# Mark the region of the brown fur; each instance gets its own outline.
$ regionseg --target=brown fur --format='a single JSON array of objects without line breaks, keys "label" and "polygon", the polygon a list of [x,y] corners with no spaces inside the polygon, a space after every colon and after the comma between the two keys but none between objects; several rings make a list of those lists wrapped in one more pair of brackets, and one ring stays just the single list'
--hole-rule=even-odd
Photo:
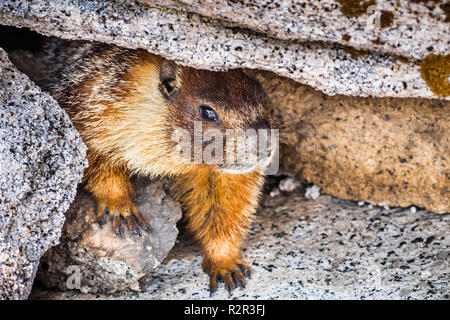
[{"label": "brown fur", "polygon": [[146,223],[133,202],[134,193],[128,178],[131,174],[141,174],[155,177],[168,175],[175,178],[174,190],[186,213],[189,228],[202,246],[204,257],[202,265],[204,270],[210,277],[210,286],[212,293],[217,288],[217,280],[223,280],[228,290],[245,284],[244,278],[250,275],[250,268],[240,257],[240,249],[255,210],[263,180],[259,167],[248,173],[236,174],[223,173],[217,166],[202,164],[186,164],[170,154],[175,143],[171,141],[171,133],[179,127],[193,133],[193,121],[201,121],[197,106],[204,104],[212,106],[221,119],[220,125],[203,122],[204,129],[215,127],[225,133],[225,129],[269,128],[268,120],[262,108],[266,100],[258,83],[246,77],[242,71],[217,72],[203,71],[179,66],[141,50],[129,50],[112,46],[81,42],[66,42],[56,40],[48,45],[46,56],[50,66],[48,79],[55,79],[46,86],[66,110],[88,146],[88,159],[90,165],[85,174],[85,187],[96,197],[99,220],[107,210],[113,219],[113,227],[121,230],[121,216],[133,231]]}]

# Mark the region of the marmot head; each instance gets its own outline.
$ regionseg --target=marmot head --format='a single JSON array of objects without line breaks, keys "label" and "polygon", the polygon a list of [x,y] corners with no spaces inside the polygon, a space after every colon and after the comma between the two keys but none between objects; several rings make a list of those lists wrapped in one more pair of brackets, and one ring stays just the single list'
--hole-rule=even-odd
[{"label": "marmot head", "polygon": [[175,154],[185,152],[181,156],[187,164],[213,166],[220,171],[230,173],[244,173],[259,167],[267,166],[273,153],[273,142],[270,136],[271,131],[270,121],[264,107],[268,100],[258,82],[250,78],[241,70],[231,70],[224,72],[217,72],[195,69],[176,65],[174,62],[163,60],[160,69],[159,89],[167,104],[168,110],[167,117],[175,149],[178,148]]}]

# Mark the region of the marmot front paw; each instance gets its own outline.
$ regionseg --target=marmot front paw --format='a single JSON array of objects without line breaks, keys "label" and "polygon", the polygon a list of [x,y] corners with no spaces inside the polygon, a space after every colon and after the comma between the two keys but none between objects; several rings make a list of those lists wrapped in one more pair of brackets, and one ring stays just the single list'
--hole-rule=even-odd
[{"label": "marmot front paw", "polygon": [[123,240],[124,237],[124,232],[123,225],[127,225],[129,230],[141,236],[142,236],[141,228],[152,232],[152,227],[147,222],[145,218],[142,216],[132,200],[128,199],[124,200],[101,200],[97,201],[97,214],[96,216],[98,224],[102,227],[106,222],[106,218],[108,214],[112,222],[113,229],[120,235]]},{"label": "marmot front paw", "polygon": [[216,263],[212,262],[205,258],[202,263],[203,269],[210,277],[209,288],[210,293],[211,297],[217,290],[219,282],[223,282],[225,288],[229,293],[231,297],[231,291],[238,287],[245,289],[246,279],[250,279],[251,275],[251,268],[243,260],[239,259],[235,259],[228,262]]}]

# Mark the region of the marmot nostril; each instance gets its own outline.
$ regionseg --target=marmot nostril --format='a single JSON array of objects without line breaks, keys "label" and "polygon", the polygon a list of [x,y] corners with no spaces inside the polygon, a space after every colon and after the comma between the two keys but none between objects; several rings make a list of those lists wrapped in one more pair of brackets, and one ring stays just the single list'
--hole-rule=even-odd
[{"label": "marmot nostril", "polygon": [[203,253],[202,269],[210,276],[210,291],[215,291],[218,279],[223,279],[227,288],[235,288],[234,278],[241,284],[250,276],[250,268],[241,258],[241,247],[257,205],[263,179],[261,169],[255,164],[246,163],[239,167],[227,166],[228,173],[220,170],[220,165],[202,165],[174,155],[172,136],[179,128],[192,134],[195,123],[200,120],[207,129],[213,127],[218,130],[249,124],[248,129],[270,129],[269,120],[263,116],[266,99],[259,84],[240,70],[232,70],[225,72],[214,72],[181,66],[143,50],[133,50],[91,42],[52,39],[47,42],[44,62],[49,66],[46,78],[51,80],[42,86],[50,91],[69,115],[88,148],[89,167],[84,176],[85,187],[93,194],[97,202],[97,219],[108,213],[113,220],[113,227],[123,236],[122,219],[129,228],[141,234],[140,228],[150,228],[133,202],[134,193],[128,177],[137,173],[154,177],[169,175],[174,178],[173,192],[185,210],[189,228],[201,245]]}]

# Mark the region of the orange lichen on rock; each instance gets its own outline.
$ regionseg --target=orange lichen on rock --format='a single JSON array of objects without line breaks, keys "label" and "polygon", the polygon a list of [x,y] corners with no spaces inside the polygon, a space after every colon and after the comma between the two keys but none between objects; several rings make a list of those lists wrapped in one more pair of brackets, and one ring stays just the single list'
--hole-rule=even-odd
[{"label": "orange lichen on rock", "polygon": [[450,96],[450,83],[449,79],[450,75],[450,55],[441,56],[441,55],[430,54],[422,60],[421,66],[420,68],[421,74],[426,83],[430,88],[433,93],[440,97],[444,97]]},{"label": "orange lichen on rock", "polygon": [[340,10],[345,16],[349,17],[353,17],[358,16],[362,14],[366,14],[367,12],[368,7],[372,5],[376,5],[376,1],[370,0],[372,1],[350,0],[337,0],[337,1],[341,6]]},{"label": "orange lichen on rock", "polygon": [[381,28],[384,28],[392,26],[394,18],[393,12],[389,11],[382,10],[381,13],[380,22]]},{"label": "orange lichen on rock", "polygon": [[345,47],[345,52],[350,55],[351,58],[357,58],[362,56],[366,56],[368,54],[368,50],[359,50],[352,47]]}]

